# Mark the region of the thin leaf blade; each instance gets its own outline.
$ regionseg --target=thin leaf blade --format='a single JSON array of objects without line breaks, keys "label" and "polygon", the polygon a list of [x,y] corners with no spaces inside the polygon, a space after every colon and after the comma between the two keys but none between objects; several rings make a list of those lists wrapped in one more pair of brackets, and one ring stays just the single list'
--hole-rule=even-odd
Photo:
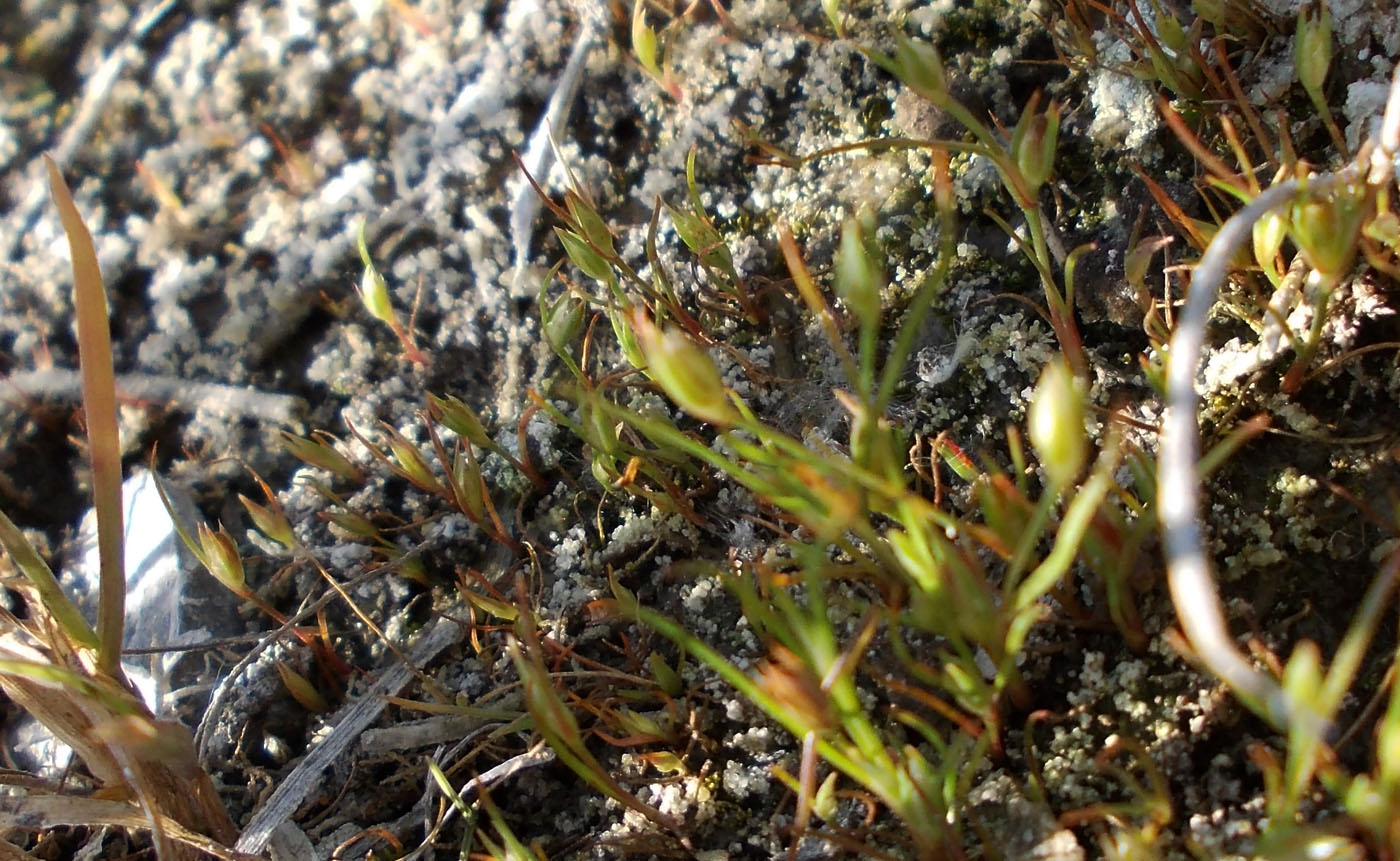
[{"label": "thin leaf blade", "polygon": [[74,275],[74,305],[77,318],[81,376],[93,482],[93,502],[97,517],[100,570],[100,591],[97,633],[100,644],[98,661],[103,672],[118,675],[123,633],[126,586],[122,545],[123,525],[121,488],[122,478],[118,432],[115,377],[113,367],[107,302],[93,241],[55,161],[45,154],[51,190],[69,245]]}]

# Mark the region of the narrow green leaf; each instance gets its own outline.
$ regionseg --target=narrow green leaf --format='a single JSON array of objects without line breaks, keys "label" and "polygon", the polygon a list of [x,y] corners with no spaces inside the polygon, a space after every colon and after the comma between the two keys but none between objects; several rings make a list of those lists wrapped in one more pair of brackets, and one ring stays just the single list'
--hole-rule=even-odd
[{"label": "narrow green leaf", "polygon": [[35,588],[48,611],[55,617],[67,637],[74,642],[96,650],[100,644],[97,635],[75,606],[61,589],[51,570],[9,518],[0,511],[0,543],[10,555],[15,564]]}]

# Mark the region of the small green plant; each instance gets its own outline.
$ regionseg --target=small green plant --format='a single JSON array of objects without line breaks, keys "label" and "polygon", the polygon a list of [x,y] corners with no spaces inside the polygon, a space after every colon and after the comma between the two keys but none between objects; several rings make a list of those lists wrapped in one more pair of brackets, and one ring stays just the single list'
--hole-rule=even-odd
[{"label": "small green plant", "polygon": [[[854,350],[848,347],[834,309],[786,228],[778,240],[802,305],[822,323],[851,388],[835,393],[849,417],[849,436],[841,448],[800,440],[764,420],[726,386],[707,349],[721,348],[707,339],[697,317],[681,306],[649,241],[650,281],[635,277],[578,191],[556,210],[565,251],[581,272],[604,288],[598,294],[568,283],[564,299],[542,301],[547,332],[561,303],[580,296],[611,322],[621,356],[705,428],[688,430],[659,413],[627,406],[621,372],[592,377],[587,340],[582,358],[565,357],[576,381],[567,390],[584,420],[576,422],[541,398],[541,406],[592,448],[598,481],[666,505],[676,497],[642,490],[643,477],[671,486],[710,470],[746,489],[778,517],[782,562],[727,564],[713,572],[739,602],[770,656],[755,674],[748,674],[672,620],[643,605],[619,579],[612,586],[621,613],[644,622],[692,653],[803,742],[798,778],[800,828],[820,801],[820,760],[879,799],[904,822],[920,855],[936,858],[960,842],[954,822],[975,765],[1000,745],[1006,702],[1025,706],[1030,699],[1016,661],[1051,592],[1072,605],[1066,583],[1084,547],[1096,546],[1119,622],[1133,626],[1124,566],[1106,547],[1141,544],[1108,496],[1131,498],[1132,519],[1149,518],[1150,485],[1129,492],[1114,477],[1126,449],[1112,431],[1094,459],[1086,433],[1084,391],[1066,356],[1048,367],[1033,399],[1030,435],[1048,479],[1038,498],[1027,477],[1018,435],[1011,436],[1016,478],[977,465],[947,440],[937,450],[971,485],[981,519],[963,519],[924,498],[906,467],[908,442],[884,414],[911,352],[913,332],[944,285],[953,253],[953,204],[946,172],[934,178],[944,240],[941,259],[912,302],[887,355],[880,347],[886,277],[869,212],[846,221],[829,288],[854,320]],[[987,136],[1009,189],[1032,211],[1034,192],[1047,177],[1059,111],[1038,112],[1032,104],[1008,144]],[[746,293],[722,250],[724,241],[693,204],[691,212],[667,206],[679,236],[738,314],[747,312]],[[857,689],[870,681],[894,694],[889,713],[918,743],[897,743],[885,718],[862,702]],[[1068,313],[1060,315],[1065,341],[1078,344]],[[698,201],[692,159],[687,171],[691,200]],[[851,583],[866,584],[875,599],[856,597]],[[946,644],[918,654],[911,641]],[[888,654],[892,663],[871,663],[874,653]],[[901,52],[919,54],[907,41]]]},{"label": "small green plant", "polygon": [[868,49],[867,56],[906,84],[920,96],[951,115],[971,133],[976,143],[968,146],[955,142],[918,142],[918,145],[974,153],[990,160],[1025,221],[1027,238],[994,212],[986,213],[1021,247],[1039,275],[1047,305],[1047,316],[1073,372],[1083,375],[1087,367],[1081,339],[1073,313],[1074,301],[1071,263],[1067,259],[1063,268],[1064,286],[1062,290],[1054,271],[1060,266],[1052,247],[1053,238],[1039,199],[1053,171],[1061,117],[1061,107],[1053,101],[1041,112],[1039,91],[1027,103],[1009,137],[997,134],[950,94],[942,58],[934,46],[894,32],[895,47],[892,56]]},{"label": "small green plant", "polygon": [[[1212,410],[1217,443],[1201,456],[1194,389],[1205,321],[1227,275],[1235,282],[1220,310],[1291,358],[1276,382],[1284,398],[1376,343],[1329,359],[1324,329],[1360,264],[1400,276],[1400,220],[1390,208],[1400,136],[1400,77],[1379,135],[1349,155],[1326,97],[1333,39],[1328,8],[1304,5],[1295,25],[1298,80],[1312,140],[1329,139],[1346,164],[1318,175],[1297,155],[1296,122],[1269,123],[1247,96],[1233,68],[1288,26],[1243,3],[1199,0],[1188,13],[1158,0],[1067,0],[1052,32],[1067,67],[1103,69],[1105,34],[1129,48],[1112,69],[1157,86],[1162,117],[1200,171],[1205,214],[1172,200],[1167,183],[1134,166],[1191,256],[1166,274],[1193,272],[1186,305],[1147,283],[1151,264],[1174,239],[1134,231],[1124,250],[1124,279],[1144,312],[1143,380],[1168,397],[1159,463],[1151,455],[1152,420],[1096,405],[1105,387],[1076,317],[1075,274],[1088,248],[1062,248],[1055,222],[1076,190],[1056,178],[1059,141],[1079,107],[1036,91],[1003,125],[956,98],[938,48],[898,32],[863,55],[966,130],[951,140],[874,139],[795,156],[761,143],[771,163],[795,168],[855,150],[919,149],[927,156],[936,254],[920,283],[895,285],[884,236],[907,215],[854,206],[835,237],[762,213],[730,222],[701,190],[693,149],[678,193],[654,204],[644,242],[626,242],[577,180],[549,206],[565,259],[541,282],[539,332],[564,371],[523,410],[514,446],[462,397],[435,394],[405,423],[347,427],[369,455],[356,464],[330,433],[284,434],[286,450],[321,474],[303,479],[336,540],[363,543],[375,557],[366,576],[395,572],[424,590],[455,587],[465,636],[494,689],[470,702],[418,673],[432,703],[387,697],[397,708],[490,722],[471,754],[426,768],[446,799],[415,857],[430,851],[451,816],[465,819],[460,856],[542,859],[545,847],[516,836],[479,775],[462,782],[481,751],[528,733],[520,763],[556,758],[585,784],[650,830],[623,851],[694,852],[685,817],[647,799],[604,753],[625,750],[630,766],[708,801],[716,781],[703,719],[714,693],[694,680],[698,662],[799,743],[771,772],[792,794],[791,858],[805,840],[874,853],[959,858],[973,840],[1001,848],[969,798],[987,763],[1016,762],[1003,745],[1024,717],[1028,793],[1041,808],[1055,802],[1030,737],[1047,715],[1023,663],[1036,635],[1113,628],[1137,651],[1150,642],[1137,606],[1160,515],[1168,548],[1169,586],[1187,653],[1279,731],[1248,751],[1263,781],[1268,820],[1255,852],[1262,857],[1386,857],[1400,853],[1400,702],[1393,658],[1369,710],[1339,735],[1347,698],[1368,683],[1364,658],[1382,636],[1400,574],[1400,553],[1390,552],[1333,655],[1305,639],[1283,660],[1244,655],[1227,627],[1202,541],[1200,485],[1270,422],[1266,413],[1230,425]],[[0,542],[24,577],[15,587],[35,610],[0,645],[0,685],[78,749],[103,792],[84,820],[150,828],[160,855],[222,850],[233,834],[182,734],[153,719],[121,678],[119,471],[95,263],[55,186],[74,251],[95,499],[102,530],[102,609],[95,629],[81,617],[16,527],[0,514]],[[910,360],[958,274],[952,161],[988,162],[1001,182],[989,221],[1005,232],[1034,270],[1030,287],[1059,348],[1023,382],[1003,442],[919,424],[904,404]],[[1091,761],[1119,796],[1058,812],[1057,826],[1091,833],[1105,858],[1157,858],[1170,825],[1185,819],[1155,750],[1115,733]],[[582,606],[593,639],[557,638],[543,605],[545,535],[571,514],[607,542],[606,520],[617,510],[648,516],[658,535],[641,559],[604,558],[609,589]],[[250,586],[233,532],[218,523],[182,527],[182,539],[217,580],[279,622],[312,653],[319,676],[276,662],[284,686],[305,710],[324,711],[347,671],[326,633],[287,619]],[[794,428],[761,392],[788,383],[759,365],[734,338],[801,318],[826,336],[808,355],[829,356],[830,421],[822,432]],[[707,578],[727,590],[757,644],[751,653],[723,651],[650,601],[664,575]],[[640,0],[609,12],[630,20],[630,48],[641,71],[677,100],[689,10]],[[268,486],[261,501],[241,498],[262,548],[285,565],[312,565],[376,635],[384,635],[306,549]],[[497,558],[443,576],[407,538],[433,517],[462,515]],[[584,12],[576,46],[523,164],[541,174],[592,45],[605,39],[607,12]],[[361,299],[411,362],[428,363],[393,304],[360,225]],[[720,491],[740,502],[743,536],[727,554],[704,545],[658,572],[649,558],[682,532],[724,533],[715,502]],[[380,477],[430,510],[423,521],[354,505],[359,488]],[[570,431],[582,450],[531,460],[537,414]],[[762,224],[775,272],[745,270],[734,230]],[[525,271],[534,207],[511,212],[518,276]],[[837,0],[817,6],[839,39],[866,11]],[[843,829],[848,800],[903,830]],[[1358,772],[1343,743],[1371,730],[1376,754]],[[1301,814],[1322,795],[1343,820],[1318,822]],[[577,475],[545,469],[579,455]],[[544,495],[573,509],[533,510]],[[164,208],[180,202],[152,180]],[[512,595],[497,568],[519,575]]]},{"label": "small green plant", "polygon": [[[797,299],[823,329],[845,375],[835,397],[848,416],[849,435],[838,442],[796,438],[766,419],[728,386],[713,358],[730,352],[708,323],[766,319],[728,257],[725,234],[700,207],[693,154],[687,165],[688,204],[658,204],[648,233],[646,278],[624,260],[602,218],[577,187],[553,208],[565,252],[584,282],[556,269],[564,293],[542,292],[543,330],[573,379],[551,394],[574,401],[577,418],[537,395],[537,404],[585,443],[599,483],[693,519],[699,515],[686,488],[715,474],[753,494],[779,544],[760,561],[727,560],[710,571],[736,597],[768,657],[748,672],[687,630],[643,603],[621,577],[612,578],[617,608],[681,645],[802,741],[801,762],[784,780],[798,795],[795,838],[829,810],[832,787],[852,780],[904,821],[920,855],[956,853],[966,774],[999,746],[1006,710],[1031,702],[1015,664],[1050,595],[1071,619],[1088,616],[1071,583],[1077,573],[1102,590],[1112,622],[1138,649],[1146,645],[1129,572],[1165,512],[1172,598],[1187,639],[1208,670],[1287,734],[1284,764],[1259,754],[1273,808],[1267,846],[1350,849],[1348,839],[1297,824],[1296,812],[1318,779],[1371,827],[1377,846],[1389,841],[1387,770],[1351,778],[1338,769],[1325,740],[1392,589],[1392,565],[1376,582],[1330,668],[1311,644],[1299,645],[1278,681],[1253,667],[1230,640],[1200,549],[1194,486],[1268,424],[1259,415],[1228,431],[1204,459],[1196,457],[1192,385],[1202,323],[1217,285],[1246,240],[1265,279],[1282,291],[1303,265],[1312,329],[1293,338],[1297,356],[1280,383],[1295,393],[1313,368],[1331,295],[1359,256],[1383,271],[1395,270],[1400,233],[1389,207],[1400,117],[1388,114],[1380,137],[1339,173],[1311,177],[1283,138],[1276,149],[1236,78],[1220,37],[1208,57],[1204,27],[1258,41],[1278,23],[1209,4],[1188,27],[1154,2],[1155,30],[1131,1],[1127,17],[1101,8],[1138,49],[1131,73],[1159,82],[1179,98],[1161,110],[1180,141],[1206,167],[1220,202],[1245,200],[1245,210],[1220,226],[1191,217],[1140,171],[1171,220],[1200,252],[1187,308],[1179,314],[1145,286],[1149,261],[1172,240],[1133,234],[1127,250],[1127,280],[1139,296],[1154,354],[1141,356],[1146,377],[1169,396],[1160,468],[1108,423],[1096,446],[1086,434],[1088,359],[1074,318],[1074,268],[1086,249],[1060,250],[1039,199],[1053,174],[1062,108],[1033,96],[1010,131],[983,123],[951,96],[937,50],[895,32],[893,52],[866,55],[965,126],[972,141],[867,140],[797,157],[765,145],[768,162],[795,167],[855,149],[924,148],[935,160],[933,187],[944,245],[899,326],[886,328],[886,277],[872,212],[847,219],[828,275],[812,273],[793,235],[780,226],[778,241]],[[1027,431],[1044,482],[1035,487],[1017,429],[1008,431],[1009,476],[940,435],[929,451],[968,484],[974,510],[954,513],[923,494],[905,434],[887,415],[916,330],[948,279],[954,208],[946,165],[950,153],[971,153],[991,161],[1025,228],[989,212],[1034,264],[1061,355],[1046,367],[1031,404]],[[1130,791],[1133,803],[1089,807],[1069,819],[1117,823],[1102,847],[1113,858],[1149,851],[1172,817],[1165,781],[1144,750],[1122,739],[1104,753],[1103,769]],[[701,311],[680,300],[654,246],[663,211],[704,276],[698,290],[715,301]],[[1302,12],[1298,47],[1313,45],[1299,79],[1311,100],[1321,101],[1331,37],[1326,12]],[[889,692],[888,711],[919,743],[899,744],[859,692],[864,681]],[[632,396],[640,377],[654,383],[692,422],[674,418]],[[1198,137],[1202,122],[1217,122],[1240,166],[1232,171]],[[604,320],[626,365],[597,370]],[[1255,146],[1288,180],[1264,191]],[[1183,567],[1183,536],[1189,536],[1201,570]],[[1258,144],[1242,142],[1231,117],[1242,116]],[[1136,772],[1113,762],[1126,752],[1142,765]],[[751,382],[764,376],[731,354]],[[1215,109],[1222,100],[1239,105],[1239,114]],[[1319,108],[1340,149],[1335,122]],[[581,353],[570,346],[585,331]]]},{"label": "small green plant", "polygon": [[676,101],[680,101],[683,95],[679,82],[673,72],[667,58],[669,43],[681,21],[674,19],[659,33],[648,23],[648,12],[649,0],[634,0],[630,32],[633,54],[641,68],[656,84]]}]

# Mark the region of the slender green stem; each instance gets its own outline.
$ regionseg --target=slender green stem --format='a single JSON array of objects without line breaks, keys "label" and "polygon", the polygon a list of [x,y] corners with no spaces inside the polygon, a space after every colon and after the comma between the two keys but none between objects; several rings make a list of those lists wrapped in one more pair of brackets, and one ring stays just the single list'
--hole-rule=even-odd
[{"label": "slender green stem", "polygon": [[1032,557],[1058,500],[1058,493],[1048,490],[1043,493],[1022,533],[1007,569],[1005,581],[1008,596],[1011,589],[1019,585],[1021,577],[1029,566]]},{"label": "slender green stem", "polygon": [[875,369],[878,345],[879,320],[861,321],[859,332],[859,379],[852,381],[862,402],[869,403],[873,397],[875,390]]},{"label": "slender green stem", "polygon": [[1062,521],[1052,550],[1037,568],[1017,587],[1014,605],[1019,610],[1026,608],[1049,590],[1065,575],[1074,559],[1092,520],[1113,482],[1111,464],[1105,464],[1077,492]]},{"label": "slender green stem", "polygon": [[[768,694],[747,674],[737,668],[727,659],[684,628],[667,617],[638,603],[634,596],[620,597],[625,594],[615,585],[614,592],[620,596],[619,602],[624,612],[635,615],[639,620],[682,647],[706,665],[747,699],[752,702],[800,739],[810,729],[788,709]],[[818,740],[818,749],[824,759],[853,779],[873,788],[882,785],[887,778],[878,774],[874,769],[850,756],[845,749],[824,738]]]},{"label": "slender green stem", "polygon": [[876,415],[883,415],[906,364],[916,338],[937,294],[945,284],[955,252],[955,228],[953,212],[940,212],[940,248],[938,262],[917,290],[896,336],[895,341],[884,367],[879,387],[874,400],[874,411]]}]

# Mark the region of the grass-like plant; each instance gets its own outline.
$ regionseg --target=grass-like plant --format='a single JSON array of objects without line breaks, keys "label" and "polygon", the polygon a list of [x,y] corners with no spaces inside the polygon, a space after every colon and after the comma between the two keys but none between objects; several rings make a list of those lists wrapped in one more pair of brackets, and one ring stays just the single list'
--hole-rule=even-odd
[{"label": "grass-like plant", "polygon": [[[648,278],[622,260],[602,220],[577,188],[555,209],[566,256],[600,291],[568,281],[563,298],[542,300],[545,333],[574,379],[562,392],[578,404],[577,421],[541,399],[537,403],[586,442],[599,482],[690,516],[684,484],[708,471],[741,485],[775,515],[785,562],[718,565],[715,573],[736,597],[770,654],[755,672],[746,671],[613,580],[619,607],[682,645],[802,741],[797,828],[805,828],[818,801],[819,759],[879,798],[904,821],[921,855],[954,852],[961,776],[997,744],[1005,704],[1029,702],[1014,662],[1050,593],[1071,613],[1077,604],[1065,580],[1079,562],[1102,577],[1119,630],[1141,645],[1125,564],[1101,565],[1109,547],[1136,552],[1162,512],[1179,624],[1203,666],[1288,736],[1288,758],[1276,767],[1260,752],[1274,814],[1268,845],[1329,846],[1341,837],[1296,826],[1293,817],[1317,775],[1368,823],[1378,844],[1389,844],[1389,770],[1351,779],[1338,770],[1325,740],[1394,584],[1392,562],[1375,582],[1329,670],[1312,643],[1301,644],[1278,679],[1252,665],[1230,639],[1201,545],[1196,486],[1263,426],[1253,419],[1227,435],[1204,461],[1197,454],[1194,380],[1206,314],[1236,252],[1249,240],[1271,280],[1283,278],[1273,261],[1287,234],[1308,266],[1314,318],[1282,387],[1295,391],[1318,348],[1329,296],[1359,252],[1382,267],[1398,248],[1389,207],[1400,118],[1394,97],[1379,137],[1338,173],[1286,181],[1262,191],[1241,145],[1242,176],[1210,162],[1225,191],[1248,200],[1243,211],[1218,228],[1190,219],[1150,183],[1169,214],[1203,250],[1186,307],[1174,321],[1149,313],[1149,334],[1170,362],[1143,367],[1169,394],[1159,470],[1109,430],[1095,459],[1084,436],[1083,383],[1087,362],[1072,311],[1075,253],[1056,249],[1037,197],[1053,170],[1060,111],[1031,100],[1012,133],[998,135],[949,96],[940,58],[933,47],[896,34],[894,53],[867,56],[967,127],[974,141],[869,141],[797,158],[767,147],[770,162],[794,166],[857,148],[924,147],[936,155],[971,151],[992,161],[1024,224],[1024,235],[992,212],[1036,267],[1063,356],[1046,369],[1031,407],[1029,431],[1045,481],[1038,493],[1027,484],[1019,434],[1009,437],[1014,479],[975,463],[948,441],[934,451],[973,485],[980,519],[954,515],[923,497],[904,472],[907,442],[884,415],[921,315],[945,284],[952,215],[944,175],[934,182],[946,246],[886,352],[879,350],[885,281],[868,216],[848,221],[832,268],[831,291],[842,302],[854,348],[791,234],[777,237],[798,297],[827,332],[848,386],[836,396],[849,415],[849,436],[839,448],[796,439],[765,421],[725,385],[707,353],[722,349],[699,314],[681,304],[654,249],[659,207],[647,241]],[[728,307],[737,319],[753,312],[741,280],[726,263],[725,239],[700,208],[692,161],[687,170],[690,205],[664,207],[714,293],[711,310]],[[1121,18],[1162,82],[1188,100],[1216,91],[1244,100],[1230,70],[1217,77],[1187,32],[1154,34]],[[621,355],[703,428],[690,428],[628,403],[627,370],[597,373],[589,366],[598,332],[589,326],[581,356],[570,349],[583,303],[609,321]],[[857,693],[862,676],[895,693],[892,715],[923,741],[917,746],[896,744]],[[1166,243],[1133,238],[1129,278],[1140,287],[1148,258]],[[1165,102],[1169,122],[1201,160],[1212,158]],[[1309,58],[1303,85],[1315,101],[1327,61]],[[1300,41],[1326,37],[1326,18],[1303,14]],[[906,637],[943,643],[933,659],[912,657]],[[1146,847],[1165,820],[1153,813],[1151,828],[1131,837]],[[1125,487],[1118,467],[1126,457],[1134,479]],[[1400,720],[1389,716],[1378,732],[1392,732]]]},{"label": "grass-like plant", "polygon": [[[961,841],[954,823],[977,763],[1000,745],[1006,704],[1030,704],[1016,661],[1052,592],[1074,606],[1068,575],[1095,532],[1099,546],[1132,544],[1107,497],[1130,498],[1138,517],[1148,512],[1151,484],[1133,492],[1114,477],[1126,449],[1112,431],[1094,458],[1088,438],[1078,336],[1056,277],[1035,196],[1049,175],[1059,111],[1040,112],[1031,104],[1009,140],[999,139],[964,111],[968,125],[982,132],[975,148],[993,159],[1031,228],[1027,253],[1038,265],[1066,355],[1047,367],[1032,403],[1029,434],[1045,474],[1039,493],[1029,484],[1019,433],[1010,436],[1014,478],[978,466],[947,439],[935,451],[971,484],[981,518],[967,520],[928,500],[905,465],[909,443],[885,415],[923,315],[943,289],[953,255],[954,210],[946,159],[933,184],[944,235],[940,261],[919,289],[888,353],[880,348],[886,275],[869,214],[847,220],[829,285],[854,325],[854,348],[847,345],[834,308],[785,227],[777,237],[800,302],[823,326],[849,386],[835,395],[849,417],[849,436],[838,449],[797,438],[764,420],[726,386],[705,348],[718,349],[698,314],[682,305],[654,248],[656,215],[648,239],[649,278],[641,278],[622,260],[600,219],[577,188],[553,212],[566,223],[558,232],[569,259],[602,289],[598,293],[571,283],[562,299],[543,299],[544,329],[575,379],[564,391],[579,406],[577,422],[542,398],[539,405],[587,443],[599,482],[646,498],[666,510],[687,510],[677,489],[709,469],[742,487],[776,514],[785,563],[722,564],[716,571],[768,648],[769,658],[751,675],[676,623],[644,605],[618,580],[613,583],[619,609],[675,640],[801,740],[804,752],[799,774],[799,832],[819,803],[819,759],[882,801],[903,821],[921,856],[941,857]],[[591,328],[581,357],[568,348],[579,326],[558,327],[556,314],[575,298],[591,305],[610,322],[622,356],[707,429],[699,432],[626,403],[625,372],[595,376],[590,367]],[[714,286],[713,307],[750,319],[754,309],[719,234],[700,208],[692,161],[687,167],[690,207],[666,206],[678,234]],[[902,38],[891,67],[922,82],[921,92],[943,92],[930,77],[937,56]],[[1120,622],[1132,627],[1123,565],[1104,559]],[[872,712],[858,692],[871,682],[894,693],[891,702]],[[910,731],[918,744],[895,740]]]},{"label": "grass-like plant", "polygon": [[5,612],[6,633],[0,640],[0,688],[82,758],[103,797],[73,798],[32,788],[25,798],[10,797],[3,808],[5,824],[30,829],[49,823],[106,823],[148,828],[160,857],[191,858],[204,851],[227,855],[218,844],[230,844],[237,833],[199,761],[187,730],[179,724],[156,718],[124,675],[121,664],[126,584],[123,566],[122,480],[116,414],[116,398],[105,293],[92,241],[55,162],[47,160],[50,184],[72,255],[84,405],[100,561],[98,625],[94,631],[59,586],[52,572],[10,520],[0,513],[0,541],[24,579],[9,582],[25,599],[28,612],[23,620]]}]

